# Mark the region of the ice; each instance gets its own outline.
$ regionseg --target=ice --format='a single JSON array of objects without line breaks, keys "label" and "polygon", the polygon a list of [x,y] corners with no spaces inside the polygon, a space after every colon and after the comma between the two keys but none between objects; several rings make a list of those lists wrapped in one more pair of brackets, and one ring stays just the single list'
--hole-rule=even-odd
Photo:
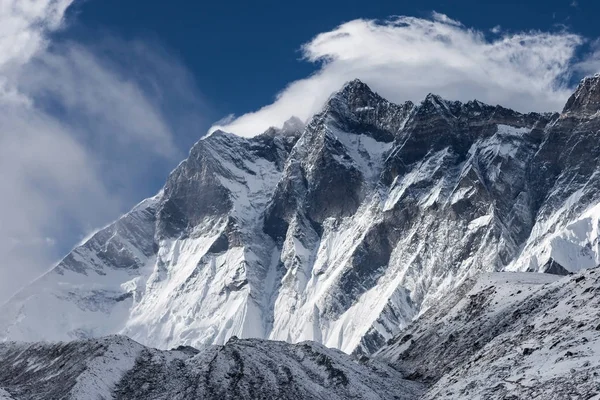
[{"label": "ice", "polygon": [[492,215],[486,215],[477,218],[469,222],[468,227],[469,230],[476,230],[489,224],[493,217]]}]

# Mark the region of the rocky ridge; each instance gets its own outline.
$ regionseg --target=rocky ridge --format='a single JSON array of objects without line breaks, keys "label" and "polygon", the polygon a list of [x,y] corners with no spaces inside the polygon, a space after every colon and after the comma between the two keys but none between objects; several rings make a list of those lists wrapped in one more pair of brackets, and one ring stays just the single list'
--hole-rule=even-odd
[{"label": "rocky ridge", "polygon": [[77,247],[53,269],[0,307],[0,335],[3,339],[38,340],[69,340],[121,333],[149,346],[165,349],[183,345],[224,344],[231,336],[263,338],[293,342],[312,340],[348,353],[371,354],[409,325],[415,317],[436,304],[445,295],[479,273],[498,271],[520,271],[568,273],[599,265],[600,184],[597,104],[600,77],[584,79],[561,114],[525,114],[479,102],[458,103],[430,95],[420,104],[391,104],[357,80],[344,85],[305,126],[296,119],[250,139],[219,131],[198,141],[187,158],[171,173],[162,191]]},{"label": "rocky ridge", "polygon": [[181,347],[167,351],[148,348],[123,336],[109,337],[51,344],[47,343],[32,344],[9,342],[0,345],[0,398],[19,400],[48,399],[70,399],[77,400],[100,399],[171,399],[176,400],[199,399],[238,399],[242,398],[279,399],[414,399],[422,393],[423,385],[402,379],[397,371],[375,361],[364,364],[356,363],[345,354],[337,350],[328,349],[316,343],[302,343],[294,345],[281,342],[230,339],[224,346]]}]

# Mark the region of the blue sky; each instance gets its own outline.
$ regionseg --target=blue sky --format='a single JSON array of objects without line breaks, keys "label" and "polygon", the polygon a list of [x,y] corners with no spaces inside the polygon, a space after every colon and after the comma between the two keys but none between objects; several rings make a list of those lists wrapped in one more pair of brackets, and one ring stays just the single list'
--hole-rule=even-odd
[{"label": "blue sky", "polygon": [[8,0],[0,15],[0,132],[0,187],[4,188],[0,200],[0,303],[21,285],[43,272],[84,237],[159,190],[170,170],[185,157],[190,146],[210,129],[222,128],[244,136],[252,136],[295,115],[305,120],[318,111],[326,98],[346,81],[359,77],[391,101],[422,100],[429,91],[456,100],[476,99],[525,111],[559,111],[576,83],[584,75],[600,71],[600,26],[592,16],[600,15],[600,5],[590,0],[566,1],[318,1],[287,2],[273,1],[225,1],[211,2],[136,0]]},{"label": "blue sky", "polygon": [[193,72],[199,86],[214,108],[215,115],[240,114],[267,104],[288,83],[313,73],[316,67],[311,63],[299,61],[301,45],[319,33],[329,31],[344,22],[359,18],[384,19],[394,15],[407,15],[426,18],[435,10],[472,27],[485,31],[499,25],[508,30],[519,31],[536,29],[546,31],[563,29],[562,24],[574,32],[590,38],[600,37],[600,26],[591,15],[600,15],[600,4],[591,0],[579,0],[575,7],[570,0],[530,1],[514,0],[504,1],[454,0],[438,1],[364,1],[360,0],[283,2],[279,1],[230,1],[200,2],[177,0],[167,2],[152,0],[144,1],[143,6],[136,0],[88,0],[74,5],[70,12],[77,13],[77,25],[67,33],[76,38],[83,33],[93,34],[99,30],[108,29],[124,37],[142,37],[155,39],[176,53]]}]

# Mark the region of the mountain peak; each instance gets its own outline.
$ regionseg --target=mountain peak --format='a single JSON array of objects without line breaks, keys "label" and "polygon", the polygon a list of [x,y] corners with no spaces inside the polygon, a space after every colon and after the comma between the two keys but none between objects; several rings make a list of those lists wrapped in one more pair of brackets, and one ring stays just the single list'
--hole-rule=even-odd
[{"label": "mountain peak", "polygon": [[427,115],[434,113],[449,116],[453,115],[453,114],[450,108],[451,103],[444,99],[440,96],[432,93],[429,93],[421,103],[419,107],[420,112]]},{"label": "mountain peak", "polygon": [[368,85],[360,80],[360,79],[357,78],[352,80],[345,83],[342,87],[341,91],[349,91],[351,92],[359,90],[360,91],[371,91],[371,90]]},{"label": "mountain peak", "polygon": [[355,79],[344,84],[341,89],[333,94],[328,101],[327,105],[334,108],[338,108],[343,105],[350,106],[351,108],[372,106],[375,104],[385,100],[371,90],[368,85],[358,79]]},{"label": "mountain peak", "polygon": [[429,93],[422,102],[422,104],[426,104],[429,103],[439,105],[446,107],[447,107],[447,103],[450,103],[439,95],[433,93]]},{"label": "mountain peak", "polygon": [[432,93],[428,93],[424,100],[425,101],[443,101],[442,97],[436,94]]},{"label": "mountain peak", "polygon": [[577,113],[591,115],[600,111],[600,73],[583,79],[576,90],[567,102],[563,110],[563,114],[570,113]]},{"label": "mountain peak", "polygon": [[293,116],[284,122],[284,123],[282,127],[282,131],[285,133],[289,133],[301,131],[304,129],[306,124],[299,118],[297,116]]},{"label": "mountain peak", "polygon": [[370,136],[381,142],[391,142],[403,125],[414,106],[412,102],[408,101],[402,104],[395,104],[385,99],[375,92],[366,84],[357,78],[344,84],[340,90],[332,94],[319,117],[326,116],[336,123],[334,124],[343,131]]}]

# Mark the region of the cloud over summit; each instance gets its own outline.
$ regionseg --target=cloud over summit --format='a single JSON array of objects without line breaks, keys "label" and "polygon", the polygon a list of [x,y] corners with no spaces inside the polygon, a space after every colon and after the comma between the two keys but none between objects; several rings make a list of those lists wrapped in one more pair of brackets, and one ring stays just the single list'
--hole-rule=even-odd
[{"label": "cloud over summit", "polygon": [[569,78],[578,68],[574,53],[585,40],[580,36],[566,32],[538,32],[504,33],[498,28],[491,37],[484,32],[469,28],[443,14],[433,13],[431,19],[402,16],[383,21],[359,19],[345,23],[331,31],[319,34],[302,47],[303,59],[320,65],[316,73],[304,79],[293,82],[280,92],[272,104],[215,127],[244,136],[252,136],[262,132],[271,126],[279,126],[293,114],[305,120],[319,110],[330,94],[341,87],[345,82],[358,77],[382,95],[392,101],[399,102],[410,100],[419,102],[431,91],[447,99],[466,101],[475,99],[492,104],[500,104],[522,111],[556,111],[561,109],[570,93]]}]

